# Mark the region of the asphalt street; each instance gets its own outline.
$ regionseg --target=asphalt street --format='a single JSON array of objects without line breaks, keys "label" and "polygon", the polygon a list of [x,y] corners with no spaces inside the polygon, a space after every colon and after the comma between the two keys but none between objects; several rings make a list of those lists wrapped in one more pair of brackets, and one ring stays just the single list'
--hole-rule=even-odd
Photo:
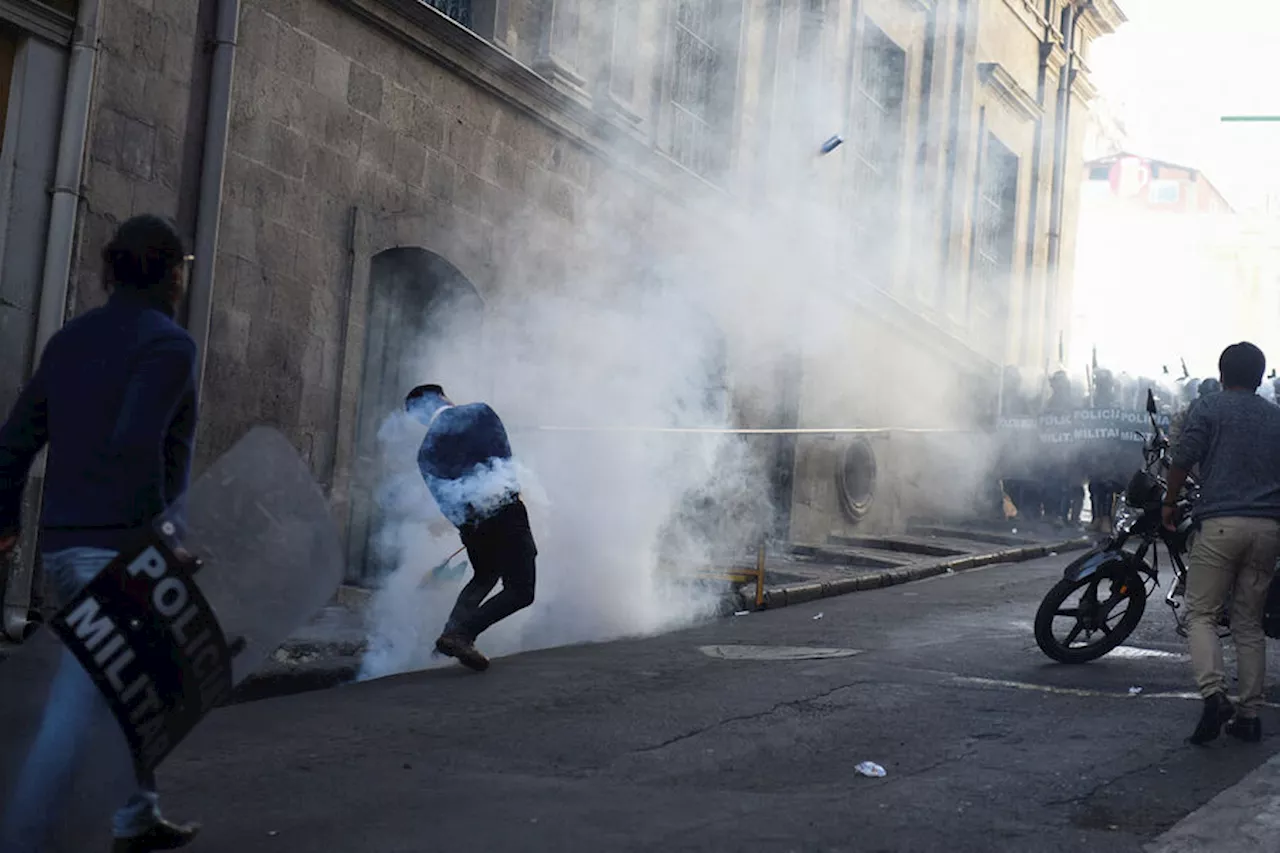
[{"label": "asphalt street", "polygon": [[[167,813],[176,818],[198,817],[207,824],[196,851],[374,853],[405,851],[979,851],[1137,851],[1280,751],[1280,715],[1267,711],[1268,738],[1259,746],[1227,741],[1199,749],[1183,745],[1199,710],[1172,617],[1161,602],[1152,600],[1138,634],[1112,658],[1079,667],[1052,664],[1035,647],[1031,624],[1038,601],[1059,575],[1066,556],[984,569],[711,623],[658,637],[549,650],[501,659],[483,676],[452,667],[223,709],[204,724],[160,772]],[[864,778],[854,768],[865,760],[884,766],[885,778]],[[827,659],[806,659],[794,650],[840,649]]]}]

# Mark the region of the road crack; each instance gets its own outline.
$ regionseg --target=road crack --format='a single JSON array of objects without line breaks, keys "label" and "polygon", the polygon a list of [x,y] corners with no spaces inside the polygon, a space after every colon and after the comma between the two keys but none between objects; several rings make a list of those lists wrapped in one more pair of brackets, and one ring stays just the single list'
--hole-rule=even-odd
[{"label": "road crack", "polygon": [[736,723],[755,720],[767,717],[787,708],[807,710],[806,706],[811,705],[844,690],[871,682],[867,678],[859,680],[838,686],[813,695],[777,703],[766,710],[723,718],[703,726],[670,738],[660,743],[631,750],[629,754],[643,754],[658,751],[722,727]]},{"label": "road crack", "polygon": [[1086,793],[1072,797],[1042,802],[1042,807],[1067,806],[1079,806],[1083,805],[1109,787],[1130,778],[1146,772],[1164,763],[1176,750],[1170,749],[1162,752],[1158,758],[1099,783]]}]

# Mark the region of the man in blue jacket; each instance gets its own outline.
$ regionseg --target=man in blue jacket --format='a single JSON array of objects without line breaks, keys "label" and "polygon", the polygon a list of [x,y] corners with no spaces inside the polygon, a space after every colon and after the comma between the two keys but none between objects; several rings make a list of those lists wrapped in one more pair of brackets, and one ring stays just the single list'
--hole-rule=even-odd
[{"label": "man in blue jacket", "polygon": [[[62,603],[71,598],[123,549],[128,547],[187,489],[197,410],[195,341],[173,319],[184,289],[188,257],[171,222],[145,214],[123,222],[103,253],[111,291],[108,304],[74,319],[50,339],[38,367],[0,431],[0,555],[12,549],[20,533],[22,496],[28,471],[39,450],[48,445],[41,538],[44,568]],[[0,852],[38,850],[50,830],[59,797],[70,797],[79,749],[98,718],[110,713],[103,697],[70,653],[64,650],[38,735],[3,820]],[[113,820],[114,853],[175,849],[191,841],[199,827],[175,825],[161,818],[153,779],[146,778]]]},{"label": "man in blue jacket", "polygon": [[[507,434],[500,418],[488,405],[479,402],[455,407],[439,385],[422,385],[410,392],[406,399],[406,411],[428,427],[418,455],[419,470],[443,515],[458,528],[475,575],[459,596],[444,631],[435,645],[438,651],[479,672],[488,668],[489,660],[474,647],[476,638],[493,624],[534,603],[536,549],[526,508],[522,502]],[[485,598],[501,580],[502,591],[485,602]]]}]

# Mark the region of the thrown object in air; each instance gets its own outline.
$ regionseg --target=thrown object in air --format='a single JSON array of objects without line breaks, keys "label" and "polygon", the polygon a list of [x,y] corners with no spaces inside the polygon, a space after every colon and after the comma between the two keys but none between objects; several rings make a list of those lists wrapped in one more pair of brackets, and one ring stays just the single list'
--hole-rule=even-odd
[{"label": "thrown object in air", "polygon": [[865,761],[856,766],[855,770],[861,775],[872,778],[881,778],[887,775],[886,770],[881,766],[873,762]]},{"label": "thrown object in air", "polygon": [[815,621],[820,620],[824,618],[824,613],[821,612],[811,618]]},{"label": "thrown object in air", "polygon": [[823,155],[829,154],[842,144],[844,141],[841,135],[837,134],[827,139],[822,145],[820,150]]}]

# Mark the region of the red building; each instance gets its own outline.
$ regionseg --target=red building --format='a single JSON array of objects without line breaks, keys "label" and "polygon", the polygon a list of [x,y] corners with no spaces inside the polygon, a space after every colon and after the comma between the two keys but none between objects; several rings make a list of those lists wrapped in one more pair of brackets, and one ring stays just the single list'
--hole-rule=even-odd
[{"label": "red building", "polygon": [[1232,212],[1231,206],[1211,182],[1197,169],[1164,161],[1147,158],[1126,152],[1119,153],[1084,163],[1087,185],[1092,188],[1101,183],[1109,183],[1111,195],[1129,199],[1146,209],[1182,213],[1209,213]]}]

